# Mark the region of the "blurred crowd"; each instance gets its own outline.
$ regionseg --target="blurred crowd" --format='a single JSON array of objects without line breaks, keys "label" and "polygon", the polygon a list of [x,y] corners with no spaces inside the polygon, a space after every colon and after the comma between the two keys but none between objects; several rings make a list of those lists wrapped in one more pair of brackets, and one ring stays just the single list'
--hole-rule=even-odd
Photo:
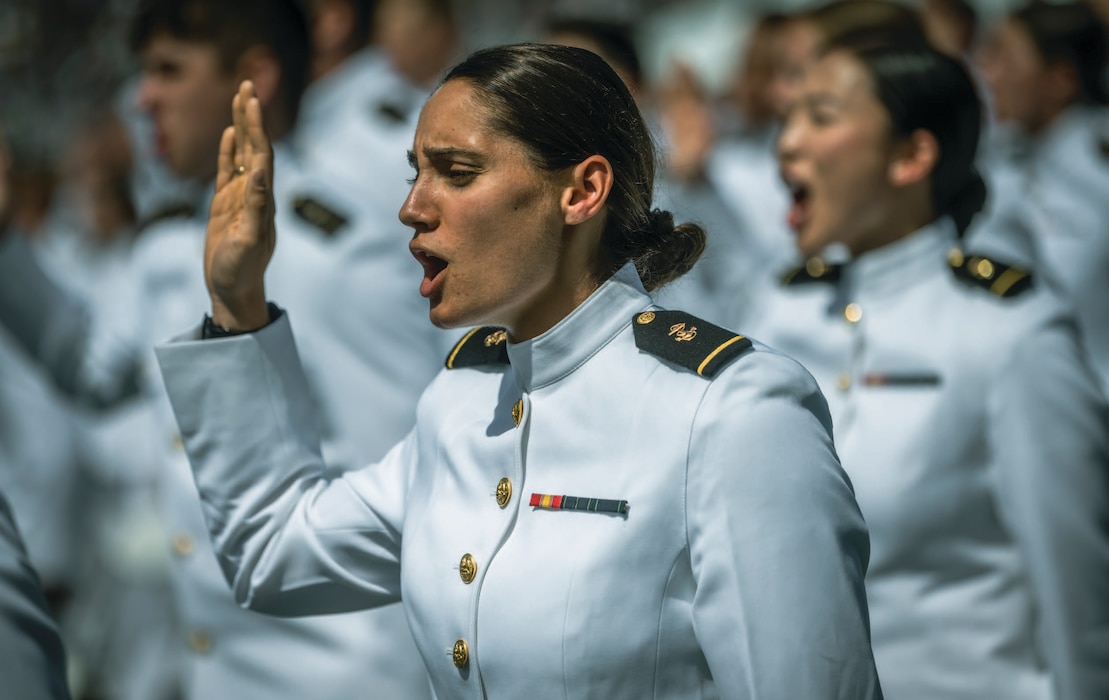
[{"label": "blurred crowd", "polygon": [[[331,697],[309,690],[322,673],[333,674],[334,697],[349,697],[368,683],[379,684],[380,697],[427,697],[399,610],[374,611],[372,619],[270,620],[234,608],[209,545],[195,490],[151,358],[151,346],[197,324],[208,307],[200,263],[218,146],[240,76],[253,78],[276,149],[279,245],[266,285],[292,314],[325,435],[327,458],[338,470],[373,461],[408,430],[421,391],[459,334],[430,327],[397,211],[406,197],[410,147],[420,107],[445,70],[472,49],[510,41],[548,41],[587,48],[605,57],[632,89],[660,147],[656,205],[709,231],[706,254],[687,276],[658,292],[658,302],[742,332],[761,323],[763,299],[787,279],[818,279],[844,255],[800,256],[787,217],[803,195],[780,177],[778,138],[821,40],[863,27],[897,34],[923,32],[935,47],[969,65],[988,116],[976,161],[989,189],[985,207],[962,235],[963,254],[1022,271],[1072,309],[1088,363],[1109,390],[1109,78],[1106,43],[1109,3],[978,4],[964,0],[799,2],[787,9],[708,2],[583,2],[503,3],[490,0],[299,0],[309,40],[300,46],[272,8],[239,10],[262,39],[237,39],[202,17],[183,29],[172,9],[190,1],[8,2],[0,9],[0,118],[9,191],[9,234],[27,255],[18,294],[0,282],[0,481],[65,646],[67,679],[74,697],[116,699]],[[347,395],[374,396],[387,409],[370,418],[343,405]],[[334,308],[334,298],[359,298],[360,308]]]}]

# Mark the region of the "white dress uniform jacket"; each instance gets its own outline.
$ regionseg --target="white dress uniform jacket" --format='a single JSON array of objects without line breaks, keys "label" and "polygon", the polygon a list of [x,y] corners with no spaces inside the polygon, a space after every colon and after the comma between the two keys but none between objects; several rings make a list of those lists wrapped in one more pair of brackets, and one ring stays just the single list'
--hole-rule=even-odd
[{"label": "white dress uniform jacket", "polygon": [[[825,404],[812,378],[791,360],[758,345],[722,368],[712,381],[637,348],[635,327],[674,347],[714,330],[687,316],[684,327],[656,311],[629,264],[551,330],[527,342],[508,344],[503,331],[480,329],[463,340],[420,400],[416,428],[378,464],[329,479],[323,467],[287,314],[252,335],[197,341],[198,332],[158,349],[159,362],[195,473],[223,567],[240,602],[272,614],[317,615],[402,600],[438,698],[838,698],[855,700],[881,697],[870,652],[863,584],[868,548],[866,530],[832,446]],[[625,513],[542,508],[559,496],[627,503]],[[750,342],[727,332],[731,345],[703,354],[702,369]],[[492,363],[463,367],[475,354]]]},{"label": "white dress uniform jacket", "polygon": [[865,254],[838,271],[838,281],[785,285],[763,303],[765,317],[751,328],[811,370],[828,397],[840,459],[853,482],[873,540],[867,583],[875,655],[885,691],[898,700],[1048,700],[1109,698],[1109,419],[1069,317],[1058,311],[1051,297],[1035,290],[1003,298],[1028,280],[986,259],[959,255],[969,280],[957,279],[947,254],[955,244],[954,227],[942,220],[897,242]]},{"label": "white dress uniform jacket", "polygon": [[0,676],[3,696],[25,700],[66,700],[70,697],[65,681],[65,662],[62,644],[41,590],[38,578],[29,562],[7,501],[0,495]]},{"label": "white dress uniform jacket", "polygon": [[[141,236],[134,251],[135,299],[120,310],[123,318],[95,319],[101,327],[85,323],[72,305],[42,279],[33,279],[15,251],[0,252],[0,277],[20,289],[20,304],[4,310],[0,317],[23,334],[57,376],[88,393],[114,400],[133,391],[136,375],[140,389],[153,390],[161,433],[161,492],[171,560],[176,612],[181,626],[180,650],[184,697],[199,700],[214,698],[352,698],[373,692],[375,697],[417,699],[431,695],[426,675],[400,606],[356,614],[293,620],[257,614],[237,607],[218,568],[199,505],[199,497],[152,359],[152,347],[196,320],[210,304],[202,275],[206,201],[196,217],[163,222]],[[415,290],[418,267],[408,252],[404,236],[382,242],[380,229],[361,225],[360,211],[336,206],[342,195],[312,184],[309,210],[343,211],[345,221],[327,246],[314,239],[325,235],[307,224],[296,202],[308,177],[299,171],[287,148],[275,148],[275,195],[280,213],[278,224],[284,250],[271,267],[275,290],[285,289],[295,307],[304,311],[298,318],[313,350],[306,363],[315,382],[309,401],[322,408],[318,417],[346,414],[346,406],[363,403],[368,391],[382,398],[380,422],[347,434],[341,425],[325,424],[337,469],[358,456],[358,463],[380,456],[411,427],[419,393],[437,371],[446,339],[421,316],[404,315],[393,306],[400,257],[410,266],[411,296],[420,299]],[[334,300],[356,293],[367,300],[365,315],[345,313],[341,323],[334,319]],[[371,360],[360,364],[352,346],[370,358],[377,353],[403,359],[407,366],[396,370]]]},{"label": "white dress uniform jacket", "polygon": [[[1029,265],[1072,306],[1082,332],[1082,340],[1105,392],[1109,392],[1109,285],[1109,201],[1109,108],[1074,106],[1059,116],[1042,135],[1015,139],[1019,146],[1001,154],[995,154],[987,171],[997,198],[990,220],[1018,217],[1023,226],[985,226],[971,239],[978,248],[1032,248],[1030,262],[1017,255],[1007,258],[1013,262]],[[1022,243],[1021,238],[1031,239],[1031,246]]]}]

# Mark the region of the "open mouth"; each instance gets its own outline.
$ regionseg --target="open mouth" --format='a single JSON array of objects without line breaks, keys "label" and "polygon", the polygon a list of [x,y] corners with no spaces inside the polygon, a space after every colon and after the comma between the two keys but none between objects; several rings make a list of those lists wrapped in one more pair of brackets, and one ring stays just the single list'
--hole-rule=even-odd
[{"label": "open mouth", "polygon": [[809,210],[810,194],[808,186],[804,183],[792,179],[788,177],[783,177],[791,196],[791,205],[787,214],[787,225],[794,230],[798,230],[806,223],[809,217]]},{"label": "open mouth", "polygon": [[420,294],[426,298],[430,297],[437,292],[442,283],[443,272],[447,269],[448,263],[443,259],[422,251],[414,250],[413,255],[424,269],[424,276],[420,286]]}]

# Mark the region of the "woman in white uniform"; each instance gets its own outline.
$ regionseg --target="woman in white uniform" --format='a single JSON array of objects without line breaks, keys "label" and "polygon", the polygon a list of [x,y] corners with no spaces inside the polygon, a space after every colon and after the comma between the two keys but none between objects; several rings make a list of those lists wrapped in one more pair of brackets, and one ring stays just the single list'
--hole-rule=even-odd
[{"label": "woman in white uniform", "polygon": [[[779,143],[780,169],[795,198],[788,218],[808,263],[758,305],[765,315],[748,330],[805,364],[823,387],[832,412],[836,445],[871,530],[873,549],[867,584],[876,660],[886,694],[900,700],[1044,699],[1109,698],[1109,420],[1092,373],[1078,344],[1073,322],[1023,271],[961,249],[959,238],[986,195],[973,165],[980,125],[979,101],[964,65],[930,47],[856,36],[826,46],[785,124]],[[847,248],[852,260],[839,268],[825,264],[816,255],[833,244]]]},{"label": "woman in white uniform", "polygon": [[265,300],[262,276],[273,245],[270,153],[249,83],[235,100],[236,126],[224,135],[205,258],[213,311],[202,327],[159,350],[159,358],[225,573],[241,603],[271,614],[308,616],[402,601],[438,698],[880,698],[870,645],[863,581],[869,549],[866,529],[833,448],[826,404],[812,378],[795,362],[737,334],[653,304],[647,291],[686,271],[703,248],[704,232],[650,207],[655,156],[640,114],[618,75],[590,51],[550,45],[521,45],[480,51],[452,70],[422,110],[410,159],[417,172],[400,218],[415,231],[409,247],[425,271],[419,287],[438,326],[479,325],[455,347],[420,401],[416,426],[380,463],[337,477],[324,472],[290,327],[297,322]]}]

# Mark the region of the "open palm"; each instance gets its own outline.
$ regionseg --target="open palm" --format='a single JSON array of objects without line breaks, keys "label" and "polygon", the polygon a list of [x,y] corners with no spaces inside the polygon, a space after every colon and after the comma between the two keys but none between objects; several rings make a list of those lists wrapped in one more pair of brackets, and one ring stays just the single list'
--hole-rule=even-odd
[{"label": "open palm", "polygon": [[273,190],[273,152],[262,122],[261,106],[250,81],[244,81],[233,100],[233,124],[224,131],[220,145],[215,193],[210,209],[204,258],[205,276],[213,307],[212,316],[215,323],[231,329],[254,330],[268,323],[263,276],[276,244]]}]

